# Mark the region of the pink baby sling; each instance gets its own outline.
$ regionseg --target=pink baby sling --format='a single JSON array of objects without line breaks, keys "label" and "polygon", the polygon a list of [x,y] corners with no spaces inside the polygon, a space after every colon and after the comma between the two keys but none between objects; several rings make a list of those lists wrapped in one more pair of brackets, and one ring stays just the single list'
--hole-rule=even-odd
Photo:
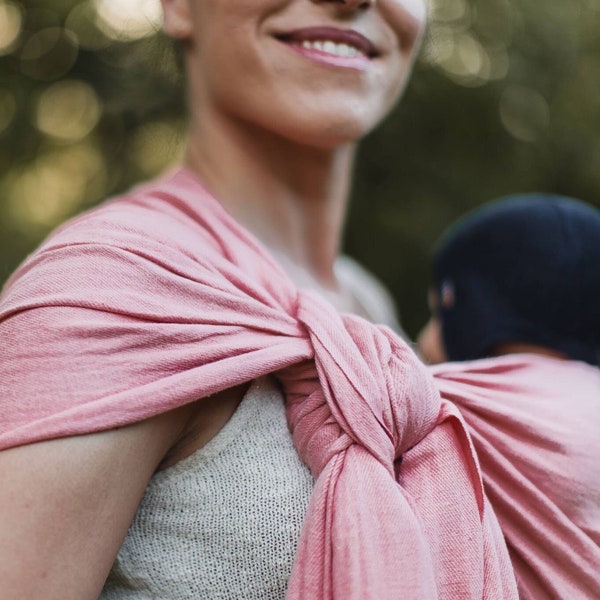
[{"label": "pink baby sling", "polygon": [[182,169],[164,179],[109,202],[62,227],[18,270],[4,289],[0,304],[0,395],[1,409],[0,448],[125,426],[273,372],[284,388],[289,423],[298,452],[317,480],[302,531],[287,594],[290,599],[510,600],[518,596],[507,550],[495,516],[483,492],[479,465],[459,410],[439,396],[432,379],[407,345],[388,328],[375,326],[356,316],[341,315],[314,291],[298,290],[259,242],[241,227],[187,170]]},{"label": "pink baby sling", "polygon": [[584,363],[528,354],[516,354],[468,362],[444,364],[431,367],[442,396],[457,404],[469,427],[481,464],[486,491],[495,510],[508,544],[522,600],[597,600],[600,593],[600,369]]}]

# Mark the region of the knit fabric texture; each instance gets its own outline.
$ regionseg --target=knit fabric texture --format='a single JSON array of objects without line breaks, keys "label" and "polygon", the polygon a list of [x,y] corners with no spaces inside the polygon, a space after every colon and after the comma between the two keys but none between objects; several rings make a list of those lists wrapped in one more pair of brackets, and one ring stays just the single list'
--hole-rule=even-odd
[{"label": "knit fabric texture", "polygon": [[481,464],[485,486],[508,543],[522,600],[593,600],[600,597],[600,440],[597,430],[600,419],[600,370],[585,363],[526,354],[516,354],[464,363],[448,363],[431,368],[443,396],[458,405],[468,424]]},{"label": "knit fabric texture", "polygon": [[59,229],[15,274],[2,294],[0,309],[2,407],[0,448],[127,425],[273,372],[284,388],[289,423],[299,455],[316,478],[287,592],[287,598],[403,599],[517,598],[516,586],[502,534],[483,491],[478,462],[463,420],[455,406],[441,399],[432,378],[404,341],[389,329],[351,315],[341,315],[316,292],[296,287],[263,246],[233,219],[190,172],[181,169],[172,176],[112,201]]},{"label": "knit fabric texture", "polygon": [[272,378],[266,377],[255,381],[232,418],[208,444],[174,466],[158,473],[151,480],[101,595],[101,600],[135,600],[141,597],[166,598],[173,600],[283,600],[304,518],[314,484],[310,471],[299,459],[287,427],[282,393]]}]

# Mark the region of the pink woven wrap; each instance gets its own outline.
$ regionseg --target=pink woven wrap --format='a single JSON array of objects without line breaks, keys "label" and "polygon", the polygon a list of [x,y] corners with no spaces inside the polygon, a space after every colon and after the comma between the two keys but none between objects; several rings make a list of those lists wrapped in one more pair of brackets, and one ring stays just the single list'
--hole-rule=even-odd
[{"label": "pink woven wrap", "polygon": [[63,227],[19,269],[3,293],[0,308],[2,426],[0,432],[0,449],[47,439],[103,430],[136,422],[274,371],[284,386],[290,425],[298,451],[317,478],[289,585],[288,598],[463,600],[481,598],[509,600],[518,596],[499,526],[483,493],[478,464],[462,419],[452,404],[441,401],[431,378],[407,346],[389,330],[337,312],[314,292],[298,290],[266,250],[212,198],[192,174],[182,169],[169,178],[108,203]]},{"label": "pink woven wrap", "polygon": [[600,370],[584,363],[532,355],[518,354],[470,362],[441,365],[431,368],[443,396],[457,403],[469,426],[481,463],[486,489],[506,537],[516,573],[522,600],[562,599],[595,600],[600,597],[600,437],[598,430],[600,419]]}]

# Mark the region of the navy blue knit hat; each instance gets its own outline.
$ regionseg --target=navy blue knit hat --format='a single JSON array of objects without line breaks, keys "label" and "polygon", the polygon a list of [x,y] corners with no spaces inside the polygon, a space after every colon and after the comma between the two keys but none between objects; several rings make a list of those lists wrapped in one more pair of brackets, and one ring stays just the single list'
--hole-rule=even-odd
[{"label": "navy blue knit hat", "polygon": [[488,204],[463,218],[444,235],[434,254],[434,287],[439,300],[438,310],[446,352],[450,360],[469,360],[487,356],[496,344],[507,342],[518,342],[539,345],[595,365],[600,364],[600,210],[573,199],[547,195],[525,195],[501,199]]}]

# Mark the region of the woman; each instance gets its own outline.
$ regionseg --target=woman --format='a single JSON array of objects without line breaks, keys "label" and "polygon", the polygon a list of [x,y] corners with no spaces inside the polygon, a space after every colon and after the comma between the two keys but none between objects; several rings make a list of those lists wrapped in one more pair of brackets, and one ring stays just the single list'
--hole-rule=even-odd
[{"label": "woman", "polygon": [[[349,275],[336,261],[356,142],[387,114],[405,85],[425,19],[425,4],[419,0],[163,0],[166,33],[182,42],[189,87],[190,124],[185,167],[79,218],[59,230],[23,265],[4,290],[0,320],[6,350],[0,373],[4,402],[0,460],[2,532],[2,579],[5,598],[144,598],[280,598],[287,592],[289,598],[513,598],[516,593],[503,540],[481,490],[480,474],[461,420],[451,404],[442,404],[429,378],[404,343],[389,330],[335,310],[381,319],[357,300],[366,277]],[[294,442],[317,483],[297,457],[284,424],[286,411]]]}]

